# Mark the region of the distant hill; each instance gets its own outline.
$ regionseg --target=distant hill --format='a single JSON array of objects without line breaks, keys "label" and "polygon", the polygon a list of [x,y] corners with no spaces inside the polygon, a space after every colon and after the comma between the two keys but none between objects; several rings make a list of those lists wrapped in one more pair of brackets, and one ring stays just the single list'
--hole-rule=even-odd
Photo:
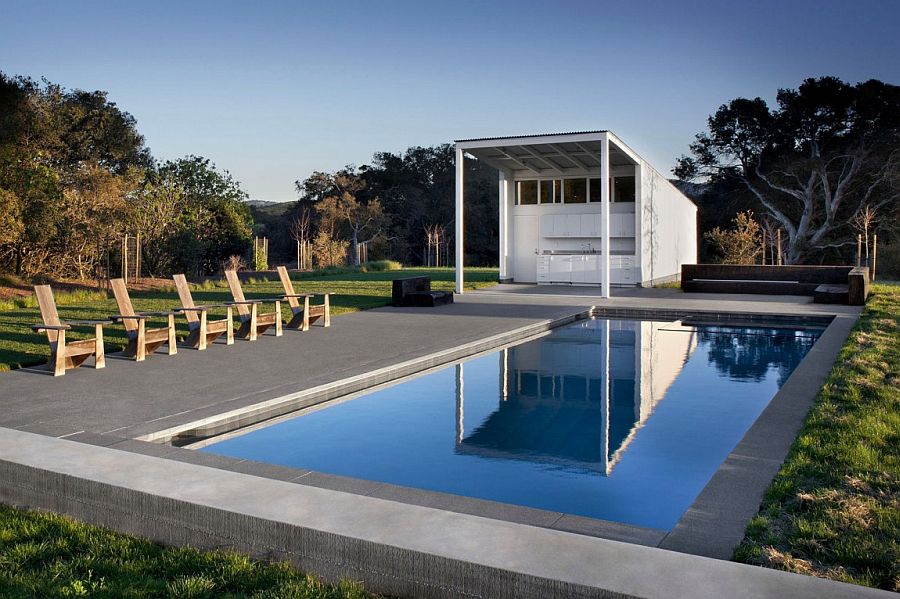
[{"label": "distant hill", "polygon": [[277,202],[255,199],[245,201],[251,209],[251,213],[253,213],[256,220],[260,219],[256,216],[263,214],[271,216],[282,216],[293,207],[294,202]]}]

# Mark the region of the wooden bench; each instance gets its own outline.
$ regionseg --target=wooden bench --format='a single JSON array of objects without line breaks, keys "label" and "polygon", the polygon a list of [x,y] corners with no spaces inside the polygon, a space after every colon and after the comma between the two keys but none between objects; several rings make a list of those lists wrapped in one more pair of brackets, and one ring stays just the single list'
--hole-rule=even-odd
[{"label": "wooden bench", "polygon": [[433,307],[453,303],[453,293],[445,291],[432,291],[430,277],[421,276],[396,279],[392,280],[392,305],[398,307]]},{"label": "wooden bench", "polygon": [[784,266],[701,264],[683,264],[681,274],[681,287],[684,292],[733,293],[748,293],[774,295],[811,295],[816,303],[863,305],[869,293],[870,274],[867,267],[790,265]]},{"label": "wooden bench", "polygon": [[825,304],[849,304],[849,285],[833,284],[823,284],[816,287],[814,291],[814,303]]},{"label": "wooden bench", "polygon": [[[782,295],[801,295],[816,296],[816,289],[823,285],[839,285],[846,284],[851,267],[833,266],[795,266],[700,264],[686,264],[682,266],[681,285],[684,292]],[[825,297],[821,289],[819,296]]]}]

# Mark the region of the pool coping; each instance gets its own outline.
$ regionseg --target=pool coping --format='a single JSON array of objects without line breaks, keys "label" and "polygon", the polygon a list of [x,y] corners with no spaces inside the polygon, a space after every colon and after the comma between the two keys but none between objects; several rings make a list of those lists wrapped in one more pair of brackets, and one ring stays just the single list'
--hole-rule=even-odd
[{"label": "pool coping", "polygon": [[[858,315],[815,315],[772,314],[657,308],[590,307],[567,316],[522,327],[388,367],[209,418],[138,437],[135,441],[166,442],[187,434],[187,448],[205,446],[204,440],[248,427],[264,427],[304,410],[345,396],[362,394],[377,386],[395,384],[407,378],[520,341],[524,341],[585,317],[667,320],[679,320],[693,316],[730,323],[777,322],[814,324],[826,327],[819,338],[671,530],[665,530],[398,485],[193,451],[189,449],[164,453],[161,457],[242,472],[294,483],[455,512],[727,560],[743,538],[747,522],[757,513],[763,494],[780,467]],[[115,448],[141,451],[141,445],[118,443]],[[199,428],[208,434],[189,434]]]}]

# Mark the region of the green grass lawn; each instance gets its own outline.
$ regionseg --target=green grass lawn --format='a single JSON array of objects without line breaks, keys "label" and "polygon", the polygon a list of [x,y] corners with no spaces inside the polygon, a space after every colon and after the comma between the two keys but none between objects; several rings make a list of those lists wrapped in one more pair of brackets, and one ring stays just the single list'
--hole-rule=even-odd
[{"label": "green grass lawn", "polygon": [[0,505],[0,596],[6,599],[87,597],[116,599],[143,598],[203,599],[208,598],[299,599],[359,599],[370,597],[359,584],[347,583],[331,585],[298,572],[286,564],[258,562],[232,552],[163,547],[139,538],[88,525],[54,514],[24,511]]},{"label": "green grass lawn", "polygon": [[900,592],[900,285],[876,285],[861,319],[845,345],[784,465],[767,491],[758,515],[749,522],[744,540],[735,553],[738,561],[891,590]]},{"label": "green grass lawn", "polygon": [[[295,291],[299,292],[332,291],[332,315],[387,305],[390,301],[392,278],[425,275],[432,277],[432,288],[440,290],[453,290],[455,273],[452,268],[405,268],[399,271],[361,272],[351,269],[341,269],[334,273],[293,274]],[[49,358],[49,347],[45,335],[33,333],[29,327],[42,321],[33,297],[7,302],[0,301],[0,371],[43,363]],[[104,319],[118,312],[115,301],[103,293],[80,291],[69,293],[59,293],[56,298],[61,320]],[[136,310],[153,312],[169,310],[180,305],[174,289],[153,292],[133,293],[132,300]],[[232,299],[224,281],[210,281],[194,289],[193,296],[196,304],[218,304]],[[272,280],[254,280],[243,285],[247,299],[273,297],[283,294],[283,289],[274,274]],[[498,269],[474,268],[465,270],[467,290],[497,283]],[[126,340],[122,325],[110,325],[104,328],[107,352],[122,348]],[[67,338],[82,338],[92,333],[92,329],[81,329],[67,334]],[[179,337],[187,336],[187,327],[183,317],[178,317]],[[148,322],[148,326],[165,326],[164,318]],[[285,301],[282,310],[285,318],[289,320],[290,310]],[[224,315],[224,309],[212,313]]]}]

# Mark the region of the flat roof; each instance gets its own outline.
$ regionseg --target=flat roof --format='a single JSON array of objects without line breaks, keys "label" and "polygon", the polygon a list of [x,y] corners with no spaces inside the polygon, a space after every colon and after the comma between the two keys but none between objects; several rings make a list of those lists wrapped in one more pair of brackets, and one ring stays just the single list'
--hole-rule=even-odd
[{"label": "flat roof", "polygon": [[455,144],[457,148],[486,163],[505,172],[512,173],[514,177],[558,177],[592,175],[598,173],[601,167],[600,153],[604,136],[608,136],[610,166],[633,166],[639,163],[640,157],[607,129],[575,132],[535,134],[506,137],[491,137],[456,140]]},{"label": "flat roof", "polygon": [[566,135],[575,135],[598,134],[607,132],[607,130],[589,130],[585,131],[565,132],[552,133],[530,134],[510,136],[488,137],[463,139],[453,140],[457,143],[460,143],[482,141],[488,141],[514,139],[535,138],[561,136]]}]

